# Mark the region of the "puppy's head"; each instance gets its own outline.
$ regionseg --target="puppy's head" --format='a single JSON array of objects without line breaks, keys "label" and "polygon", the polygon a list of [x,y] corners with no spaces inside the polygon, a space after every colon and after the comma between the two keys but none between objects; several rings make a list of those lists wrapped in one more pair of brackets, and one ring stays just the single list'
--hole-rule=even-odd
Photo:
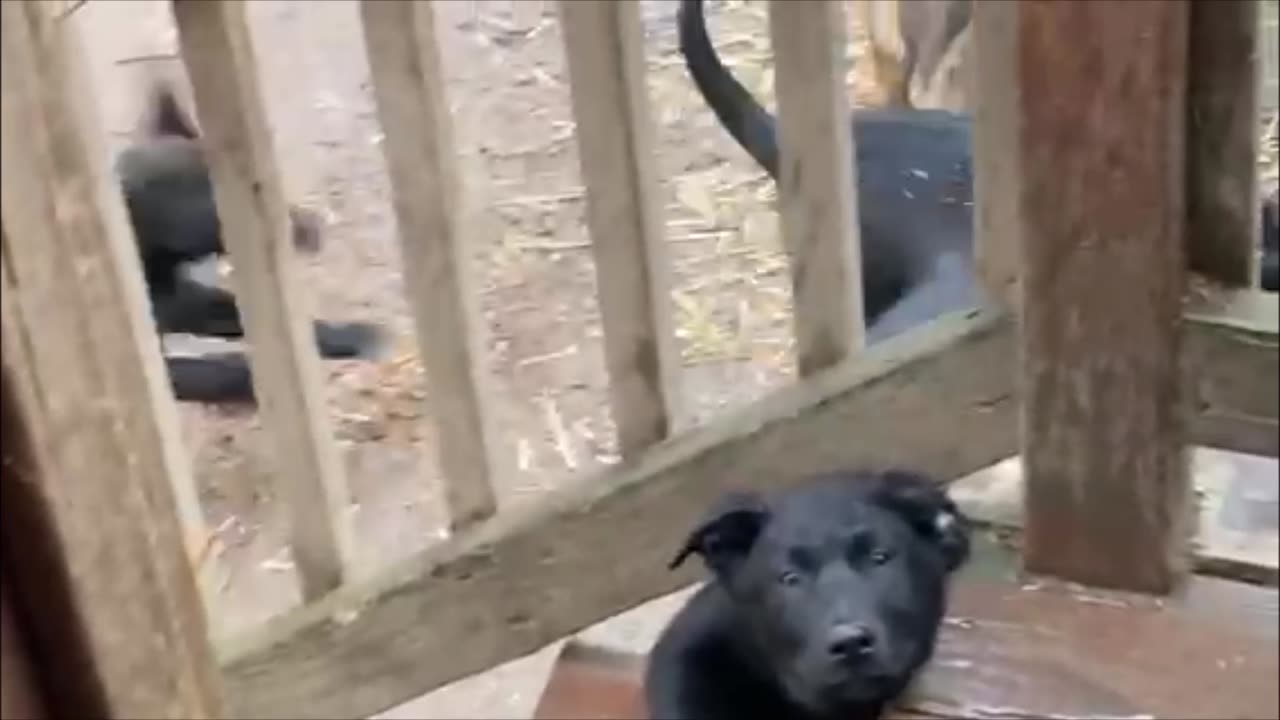
[{"label": "puppy's head", "polygon": [[700,555],[733,602],[746,651],[770,672],[791,701],[817,715],[838,715],[854,708],[881,703],[900,693],[932,652],[937,630],[945,611],[947,577],[968,558],[969,523],[937,484],[918,474],[903,471],[834,473],[771,501],[747,493],[728,496],[691,535],[671,565],[676,566],[692,553]]}]

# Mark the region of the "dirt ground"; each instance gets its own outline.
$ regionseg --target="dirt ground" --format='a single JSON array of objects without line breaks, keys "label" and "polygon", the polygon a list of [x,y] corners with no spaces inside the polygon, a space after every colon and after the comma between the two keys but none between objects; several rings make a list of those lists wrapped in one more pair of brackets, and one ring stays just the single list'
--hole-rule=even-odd
[{"label": "dirt ground", "polygon": [[[466,191],[488,215],[469,239],[486,324],[488,376],[493,384],[505,471],[499,478],[502,503],[524,502],[572,473],[616,461],[589,244],[561,41],[553,3],[536,0],[437,1],[437,23]],[[327,362],[330,416],[351,486],[356,578],[446,536],[430,406],[401,281],[398,242],[356,3],[351,0],[257,0],[248,7],[280,167],[290,199],[321,211],[327,221],[322,253],[300,263],[316,313],[329,318],[375,320],[391,329],[390,351],[381,361]],[[721,129],[689,81],[676,48],[673,1],[643,0],[648,70],[674,278],[678,334],[683,357],[683,428],[702,422],[722,409],[750,402],[792,376],[790,294],[772,204],[773,186]],[[180,413],[207,520],[218,536],[209,559],[217,576],[218,633],[240,631],[300,602],[285,540],[284,508],[273,500],[271,443],[252,413],[183,404]],[[157,0],[116,0],[89,4],[78,10],[113,153],[127,140],[139,116],[142,91],[148,75],[180,73],[168,4]],[[708,2],[708,19],[726,63],[757,95],[772,105],[773,83],[764,2]],[[456,717],[528,714],[536,687],[499,670],[478,681],[480,690],[402,712]],[[857,71],[864,40],[853,27],[851,94],[856,103],[875,98],[869,78]],[[636,636],[652,619],[613,625],[624,636]]]}]

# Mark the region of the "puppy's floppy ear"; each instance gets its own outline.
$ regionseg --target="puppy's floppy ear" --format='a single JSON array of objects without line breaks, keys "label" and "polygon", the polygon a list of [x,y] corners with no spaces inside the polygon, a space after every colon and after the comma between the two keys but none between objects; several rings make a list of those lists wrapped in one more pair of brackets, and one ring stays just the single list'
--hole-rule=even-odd
[{"label": "puppy's floppy ear", "polygon": [[936,544],[942,552],[948,571],[954,571],[968,559],[970,522],[947,495],[942,485],[922,474],[900,469],[890,469],[876,475],[872,495],[874,502],[905,517],[916,531]]},{"label": "puppy's floppy ear", "polygon": [[673,569],[681,565],[688,556],[695,553],[700,555],[709,569],[719,576],[726,576],[742,558],[746,556],[768,519],[769,511],[763,499],[754,493],[736,492],[725,495],[691,533],[678,553],[669,564],[669,568]]}]

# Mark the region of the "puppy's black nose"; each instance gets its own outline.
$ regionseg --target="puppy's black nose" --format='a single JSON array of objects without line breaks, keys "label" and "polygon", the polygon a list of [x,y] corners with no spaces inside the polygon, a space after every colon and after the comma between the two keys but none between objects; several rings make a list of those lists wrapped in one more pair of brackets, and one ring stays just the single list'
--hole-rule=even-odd
[{"label": "puppy's black nose", "polygon": [[842,624],[833,628],[830,636],[828,648],[830,655],[843,660],[856,660],[867,657],[874,650],[875,642],[874,633],[864,625],[858,624]]}]

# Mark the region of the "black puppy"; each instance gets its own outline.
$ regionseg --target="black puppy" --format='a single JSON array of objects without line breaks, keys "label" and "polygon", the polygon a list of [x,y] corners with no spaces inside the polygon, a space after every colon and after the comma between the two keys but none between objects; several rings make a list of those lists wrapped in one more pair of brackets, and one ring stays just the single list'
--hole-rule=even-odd
[{"label": "black puppy", "polygon": [[946,607],[948,577],[968,559],[969,523],[938,485],[917,473],[893,470],[884,472],[838,472],[817,477],[811,483],[769,501],[751,494],[729,496],[695,529],[673,561],[675,568],[690,554],[700,554],[713,575],[664,630],[650,656],[644,687],[650,715],[655,720],[727,720],[750,717],[825,720],[873,720],[909,683],[917,670],[930,659]]},{"label": "black puppy", "polygon": [[[973,278],[973,240],[971,148],[971,126],[969,117],[940,110],[888,109],[858,109],[853,113],[852,130],[855,139],[865,319],[871,343],[931,320],[941,314],[977,304],[982,296]],[[680,48],[695,85],[728,133],[776,181],[778,177],[778,144],[775,120],[722,64],[708,35],[700,0],[682,0],[677,14]],[[1280,244],[1273,226],[1263,226],[1263,288],[1274,289],[1280,258]]]},{"label": "black puppy", "polygon": [[[158,333],[184,333],[225,338],[241,338],[244,332],[233,294],[190,278],[183,270],[187,264],[225,253],[211,181],[194,125],[180,108],[170,87],[160,83],[152,88],[141,139],[124,150],[117,159],[116,168],[141,260]],[[210,402],[226,401],[253,402],[254,396],[248,364],[243,353],[235,352],[190,358],[166,358],[171,383],[177,399]],[[314,329],[321,356],[332,358],[359,357],[373,352],[381,344],[379,327],[362,323],[338,324],[315,320]],[[318,220],[294,206],[289,209],[295,247],[312,253],[319,247]]]}]

